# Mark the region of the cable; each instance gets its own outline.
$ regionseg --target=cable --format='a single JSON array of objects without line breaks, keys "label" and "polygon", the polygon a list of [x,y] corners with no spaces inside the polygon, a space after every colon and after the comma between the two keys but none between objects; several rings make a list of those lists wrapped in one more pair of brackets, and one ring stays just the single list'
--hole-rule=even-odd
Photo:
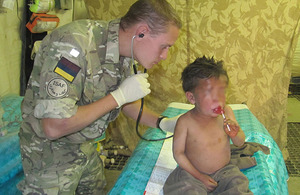
[{"label": "cable", "polygon": [[[144,137],[139,133],[138,128],[141,117],[143,110],[144,102],[144,98],[141,98],[141,104],[138,116],[136,122],[136,132],[138,136],[142,139],[146,141],[160,141],[168,139],[172,137],[174,136],[172,135],[167,137],[156,139],[148,139]],[[135,35],[132,37],[131,44],[131,60],[134,71],[134,74],[137,74],[137,70],[136,66],[134,62],[133,53],[133,42],[136,36]],[[144,73],[148,72],[147,71],[147,69],[144,69]],[[163,132],[161,129],[160,130]]]},{"label": "cable", "polygon": [[[141,104],[138,116],[136,122],[136,132],[138,136],[142,139],[146,141],[160,141],[168,139],[172,137],[174,136],[172,135],[167,137],[156,139],[148,139],[144,137],[139,133],[138,128],[141,117],[143,110],[144,102],[144,98],[141,98]],[[148,72],[146,71],[148,70],[144,69],[144,73]],[[135,64],[134,66],[135,68],[133,69],[136,69]],[[161,131],[163,132],[162,129]]]}]

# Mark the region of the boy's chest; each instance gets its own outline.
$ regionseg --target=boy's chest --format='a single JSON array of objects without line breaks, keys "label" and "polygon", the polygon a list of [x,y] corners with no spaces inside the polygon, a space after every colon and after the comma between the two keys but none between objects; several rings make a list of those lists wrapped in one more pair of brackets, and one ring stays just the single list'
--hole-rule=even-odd
[{"label": "boy's chest", "polygon": [[209,146],[209,147],[217,145],[226,145],[229,140],[228,135],[225,133],[223,125],[223,120],[217,120],[213,122],[206,121],[208,122],[206,123],[200,123],[190,124],[190,126],[188,130],[188,135],[187,140],[191,142],[192,143],[196,143],[205,147]]}]

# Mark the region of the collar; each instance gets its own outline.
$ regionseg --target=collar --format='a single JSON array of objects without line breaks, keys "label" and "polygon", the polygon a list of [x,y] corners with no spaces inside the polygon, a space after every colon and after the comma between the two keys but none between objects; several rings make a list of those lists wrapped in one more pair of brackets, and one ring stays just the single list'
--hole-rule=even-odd
[{"label": "collar", "polygon": [[119,61],[120,54],[119,53],[119,31],[120,17],[119,19],[111,20],[108,25],[108,32],[107,43],[107,47],[105,59],[105,63],[118,63]]}]

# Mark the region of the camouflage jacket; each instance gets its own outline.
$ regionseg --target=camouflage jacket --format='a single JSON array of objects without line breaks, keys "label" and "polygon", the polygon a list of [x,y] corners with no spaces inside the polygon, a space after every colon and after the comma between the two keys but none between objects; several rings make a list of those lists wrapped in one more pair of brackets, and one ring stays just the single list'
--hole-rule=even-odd
[{"label": "camouflage jacket", "polygon": [[[131,75],[130,58],[120,57],[118,37],[119,33],[119,19],[108,22],[93,20],[79,20],[63,26],[57,29],[45,37],[35,58],[34,67],[31,74],[22,106],[23,119],[22,130],[28,133],[32,132],[41,138],[46,138],[40,124],[41,118],[68,118],[76,113],[78,106],[89,104],[105,96],[116,89],[125,78]],[[64,142],[81,143],[101,136],[107,127],[109,122],[115,119],[119,113],[119,109],[115,109],[98,119],[87,127],[78,132],[59,139]]]}]

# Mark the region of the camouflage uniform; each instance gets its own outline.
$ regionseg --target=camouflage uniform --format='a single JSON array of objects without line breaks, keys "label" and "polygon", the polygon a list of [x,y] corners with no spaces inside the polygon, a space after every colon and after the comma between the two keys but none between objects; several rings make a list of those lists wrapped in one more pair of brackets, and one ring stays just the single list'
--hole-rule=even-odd
[{"label": "camouflage uniform", "polygon": [[94,139],[100,137],[107,127],[108,123],[116,118],[119,113],[119,109],[113,110],[80,131],[52,141],[46,138],[41,126],[41,118],[68,118],[76,113],[78,106],[89,104],[105,96],[116,89],[125,78],[131,75],[130,58],[120,57],[119,52],[118,34],[120,19],[108,22],[88,20],[75,21],[60,28],[45,37],[36,56],[34,67],[28,85],[22,106],[23,121],[19,135],[24,172],[26,177],[17,187],[25,194],[33,192],[39,194],[85,194],[101,194],[105,184],[102,163],[93,144]]}]

